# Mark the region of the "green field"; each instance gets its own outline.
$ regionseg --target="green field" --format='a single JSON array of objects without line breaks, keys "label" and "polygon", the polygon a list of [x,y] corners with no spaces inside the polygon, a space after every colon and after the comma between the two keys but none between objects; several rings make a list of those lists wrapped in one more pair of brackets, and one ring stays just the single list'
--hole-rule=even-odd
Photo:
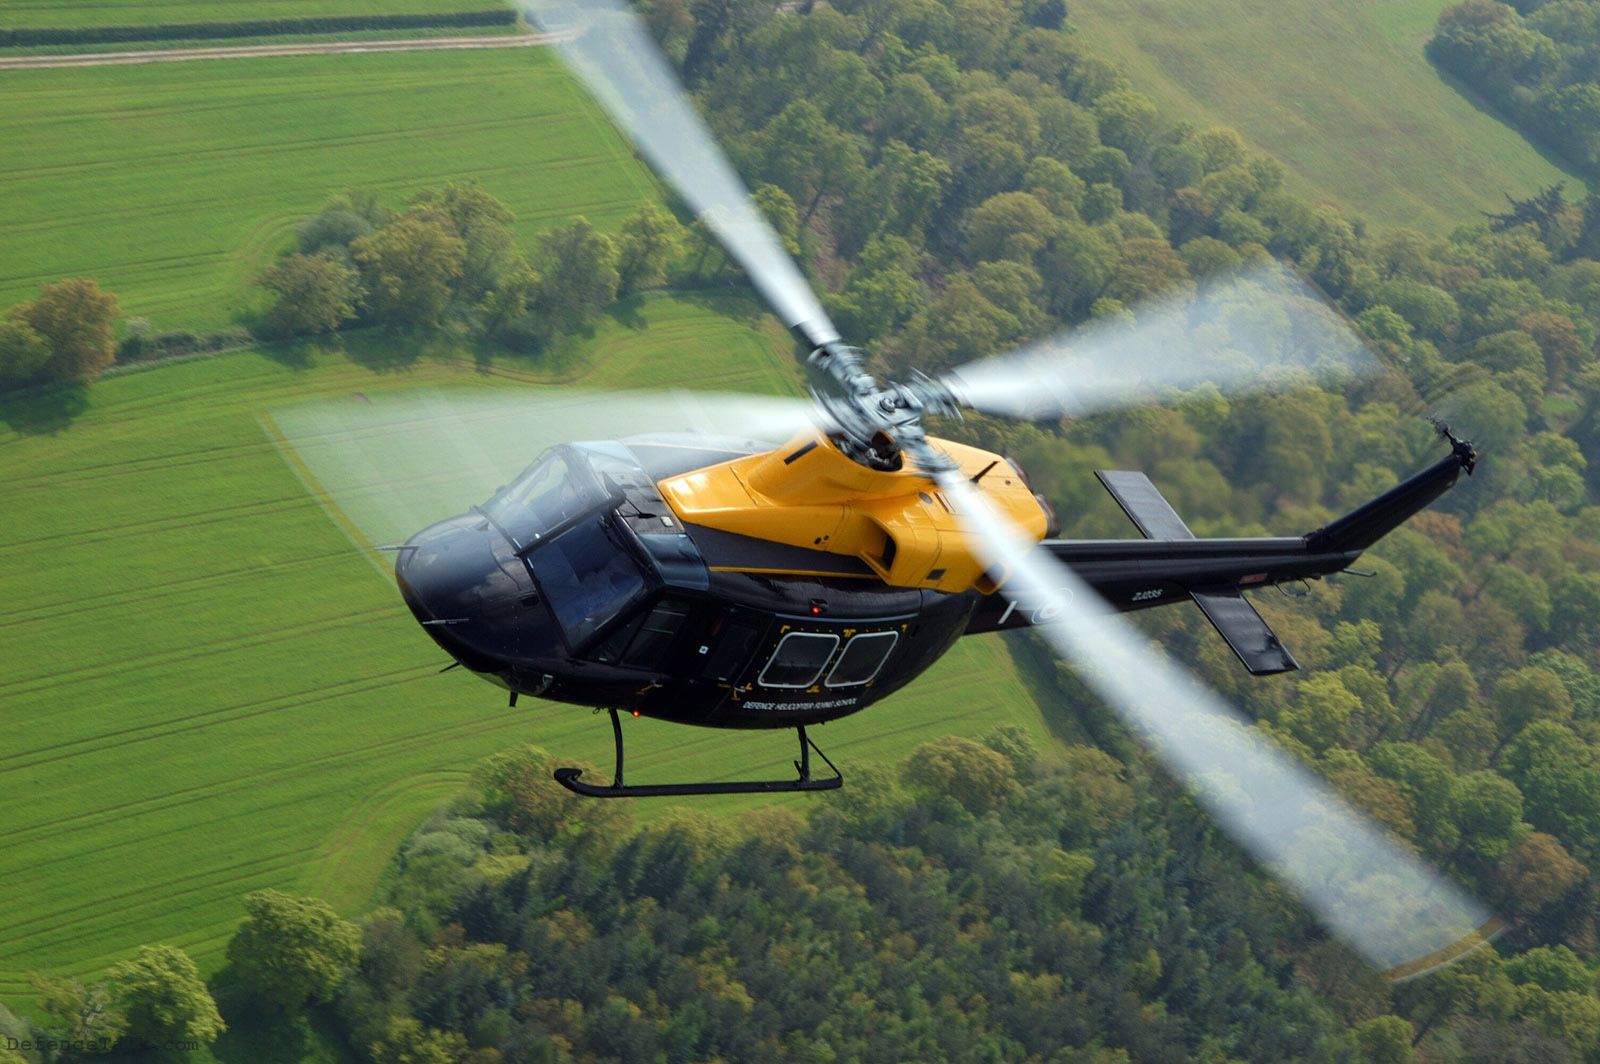
[{"label": "green field", "polygon": [[444,13],[495,9],[497,0],[340,0],[335,5],[322,0],[119,0],[9,0],[0,10],[0,29],[79,26],[138,26],[175,23],[260,20],[281,18]]},{"label": "green field", "polygon": [[[6,754],[0,765],[0,843],[10,855],[0,919],[0,997],[19,1004],[29,969],[92,973],[144,942],[177,942],[213,969],[247,891],[267,886],[320,893],[349,913],[361,910],[401,839],[489,752],[530,740],[568,756],[607,764],[609,726],[586,710],[528,700],[509,710],[502,692],[459,671],[438,675],[444,658],[415,624],[391,584],[376,573],[298,483],[256,419],[263,410],[298,400],[444,385],[527,394],[550,375],[487,367],[438,351],[402,367],[382,339],[357,337],[348,351],[247,352],[131,373],[95,385],[87,411],[55,435],[0,430],[0,597],[9,605],[0,625],[0,717]],[[677,385],[771,393],[796,391],[799,379],[782,329],[741,300],[657,298],[631,307],[559,361],[553,376],[595,387]],[[989,636],[964,642],[927,679],[883,706],[820,731],[818,739],[844,770],[904,756],[921,739],[949,732],[972,734],[1015,720],[1043,735],[1042,719],[1002,642]],[[781,772],[793,755],[790,736],[681,729],[641,720],[629,723],[634,778]],[[0,407],[13,424],[27,420],[15,402]],[[619,424],[594,426],[594,434],[628,432]]]},{"label": "green field", "polygon": [[259,299],[250,282],[264,262],[292,241],[294,226],[337,190],[356,185],[379,188],[397,205],[421,185],[474,176],[514,210],[525,246],[536,232],[579,213],[609,228],[657,193],[652,180],[577,86],[543,49],[332,56],[8,72],[0,80],[0,308],[32,296],[43,282],[88,274],[120,297],[125,314],[146,317],[161,329],[220,329]]},{"label": "green field", "polygon": [[1518,133],[1463,94],[1427,62],[1423,50],[1437,16],[1449,0],[1283,0],[1267,4],[1241,0],[1075,0],[1070,21],[1104,55],[1124,67],[1140,89],[1154,96],[1165,114],[1199,123],[1232,126],[1290,167],[1298,192],[1339,203],[1353,213],[1383,224],[1408,225],[1442,233],[1480,219],[1480,211],[1504,208],[1503,191],[1520,197],[1560,180],[1579,190],[1583,182],[1540,156]]}]

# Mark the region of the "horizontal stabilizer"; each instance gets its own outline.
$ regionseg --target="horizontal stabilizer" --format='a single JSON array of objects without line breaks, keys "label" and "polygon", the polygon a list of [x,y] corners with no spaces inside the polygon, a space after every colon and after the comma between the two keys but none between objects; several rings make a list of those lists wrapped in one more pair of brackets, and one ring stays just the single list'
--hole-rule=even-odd
[{"label": "horizontal stabilizer", "polygon": [[1223,587],[1191,591],[1191,596],[1248,670],[1255,675],[1273,674],[1298,669],[1297,662],[1237,588]]},{"label": "horizontal stabilizer", "polygon": [[1141,472],[1096,470],[1095,474],[1146,538],[1155,540],[1194,539],[1194,535],[1145,474]]}]

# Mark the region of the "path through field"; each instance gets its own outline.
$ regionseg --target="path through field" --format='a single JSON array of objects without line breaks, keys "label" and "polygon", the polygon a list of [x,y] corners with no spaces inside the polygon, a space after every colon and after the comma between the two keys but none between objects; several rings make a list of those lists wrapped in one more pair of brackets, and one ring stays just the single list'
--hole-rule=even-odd
[{"label": "path through field", "polygon": [[561,35],[549,34],[520,33],[514,34],[385,40],[368,40],[143,50],[89,53],[0,57],[0,71],[9,70],[127,65],[228,59],[340,54],[521,48],[547,45],[559,41]]}]

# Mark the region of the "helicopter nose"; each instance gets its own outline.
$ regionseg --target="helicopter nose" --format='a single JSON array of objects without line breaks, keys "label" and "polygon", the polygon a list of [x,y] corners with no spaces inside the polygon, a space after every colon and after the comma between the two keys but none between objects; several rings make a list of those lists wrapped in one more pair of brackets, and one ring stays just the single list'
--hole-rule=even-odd
[{"label": "helicopter nose", "polygon": [[504,538],[483,519],[469,513],[437,523],[413,535],[400,550],[395,567],[396,581],[415,618],[444,650],[475,671],[499,672],[522,649],[529,649],[544,641],[537,636],[550,625],[525,567]]}]

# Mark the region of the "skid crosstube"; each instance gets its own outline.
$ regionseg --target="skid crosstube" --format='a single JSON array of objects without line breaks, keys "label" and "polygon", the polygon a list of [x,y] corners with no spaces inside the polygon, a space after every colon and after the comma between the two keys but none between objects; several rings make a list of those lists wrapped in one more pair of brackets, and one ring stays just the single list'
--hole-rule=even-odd
[{"label": "skid crosstube", "polygon": [[[798,774],[793,780],[714,781],[683,783],[629,785],[624,782],[624,744],[619,714],[613,707],[610,711],[616,746],[616,763],[613,781],[608,785],[591,784],[581,779],[583,769],[562,767],[555,770],[554,777],[557,782],[580,796],[598,798],[679,796],[836,790],[842,785],[842,775],[834,764],[808,737],[804,726],[799,726],[800,759],[794,763]],[[810,754],[814,751],[834,773],[831,777],[813,778],[810,771]]]}]

